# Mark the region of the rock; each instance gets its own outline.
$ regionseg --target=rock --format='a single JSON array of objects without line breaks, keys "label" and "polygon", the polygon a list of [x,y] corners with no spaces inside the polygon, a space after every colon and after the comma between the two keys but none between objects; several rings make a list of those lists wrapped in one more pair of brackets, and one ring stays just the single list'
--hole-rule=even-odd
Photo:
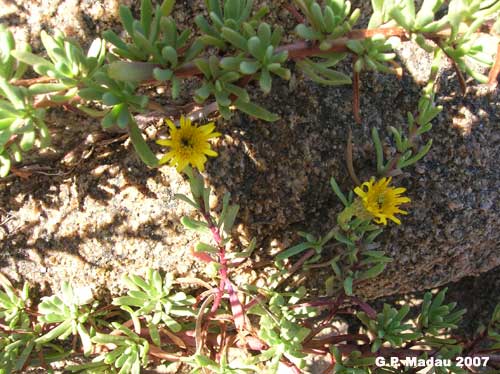
[{"label": "rock", "polygon": [[[375,159],[369,136],[370,127],[376,126],[384,137],[388,136],[387,126],[405,126],[406,111],[415,111],[420,89],[407,74],[401,83],[396,78],[375,74],[364,74],[365,88],[362,92],[362,126],[355,125],[350,112],[351,88],[323,88],[304,81],[292,93],[284,83],[275,88],[276,94],[264,102],[282,115],[283,120],[271,125],[245,119],[237,126],[231,125],[232,134],[240,134],[241,143],[247,143],[253,158],[233,150],[230,157],[221,157],[210,164],[209,177],[220,190],[230,190],[240,205],[249,236],[266,237],[264,248],[274,239],[283,244],[283,248],[297,243],[298,238],[289,236],[294,229],[324,235],[335,223],[335,217],[341,208],[329,186],[328,179],[334,175],[345,191],[354,187],[347,175],[344,158],[347,129],[352,127],[356,170],[364,181],[374,174]],[[431,288],[469,276],[479,274],[500,265],[500,251],[498,244],[500,174],[498,168],[500,137],[495,124],[499,123],[498,90],[490,98],[475,94],[479,87],[472,85],[466,97],[461,97],[451,71],[443,70],[438,103],[445,106],[429,135],[434,141],[431,151],[416,167],[411,167],[393,181],[395,185],[406,187],[413,202],[406,207],[410,214],[402,217],[402,226],[390,224],[381,238],[381,246],[394,260],[376,281],[365,284],[358,292],[370,298]],[[315,272],[305,275],[312,285],[321,291],[328,275]],[[454,124],[457,117],[467,122],[467,133]],[[380,82],[384,90],[378,94],[371,91],[371,87]],[[473,115],[463,118],[464,108]],[[261,171],[258,164],[267,166]],[[429,68],[422,63],[420,69]]]}]

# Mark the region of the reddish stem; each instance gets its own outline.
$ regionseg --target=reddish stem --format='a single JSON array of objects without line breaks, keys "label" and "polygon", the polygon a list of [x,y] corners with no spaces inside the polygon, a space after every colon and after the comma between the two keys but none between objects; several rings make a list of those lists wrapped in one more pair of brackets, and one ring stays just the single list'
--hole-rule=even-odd
[{"label": "reddish stem", "polygon": [[28,79],[19,79],[11,83],[16,86],[21,86],[28,87],[34,84],[45,83],[53,83],[57,82],[57,79],[45,76],[40,77]]},{"label": "reddish stem", "polygon": [[359,72],[357,72],[354,68],[354,66],[357,60],[357,56],[355,56],[353,60],[353,113],[355,121],[357,124],[361,124],[360,109],[360,90],[359,86],[360,82],[359,77]]},{"label": "reddish stem", "polygon": [[303,17],[293,4],[288,4],[284,5],[284,8],[287,9],[298,23],[304,23],[305,21],[304,17]]},{"label": "reddish stem", "polygon": [[367,314],[369,318],[374,319],[376,319],[377,313],[371,306],[359,298],[354,296],[350,296],[348,300],[357,305]]},{"label": "reddish stem", "polygon": [[227,275],[227,265],[225,257],[225,249],[222,244],[222,240],[220,232],[218,227],[214,223],[210,215],[210,213],[205,211],[204,206],[204,202],[200,200],[199,204],[200,208],[200,212],[207,224],[212,234],[213,239],[217,246],[219,250],[218,255],[218,262],[220,266],[219,273],[221,278],[216,296],[213,304],[211,310],[211,315],[214,315],[221,302],[225,287],[226,281],[228,280]]},{"label": "reddish stem", "polygon": [[333,304],[330,312],[326,318],[316,328],[312,329],[308,336],[306,338],[303,342],[303,344],[305,344],[309,342],[331,322],[342,304],[345,298],[345,296],[344,292],[341,292],[336,298]]},{"label": "reddish stem", "polygon": [[[348,354],[355,350],[361,351],[363,357],[371,357],[377,355],[386,357],[395,356],[402,358],[407,357],[419,357],[423,352],[432,353],[432,350],[399,348],[381,348],[375,353],[370,352],[369,340],[366,335],[358,334],[345,334],[343,335],[334,335],[313,339],[303,344],[303,350],[309,352],[313,351],[318,352],[328,348],[332,345],[336,345],[339,350],[344,354]],[[234,347],[247,349],[255,351],[266,351],[269,347],[259,339],[250,335],[246,336],[245,339],[234,339],[237,335],[236,331],[226,331],[226,339],[234,342]],[[183,331],[176,333],[176,336],[182,339],[185,343],[188,349],[192,348],[196,346],[195,337],[195,332],[191,330],[189,331]],[[220,346],[223,338],[222,334],[208,333],[206,339],[206,344],[210,346]],[[143,328],[139,335],[146,338],[150,337],[148,328]],[[162,339],[167,343],[171,343],[175,344],[168,335],[162,335]],[[352,344],[359,340],[363,340],[364,344]]]},{"label": "reddish stem", "polygon": [[[349,175],[354,183],[359,186],[361,183],[355,171],[353,161],[353,149],[352,134],[352,130],[350,126],[349,125],[348,133],[348,137],[346,147],[346,164]],[[353,112],[356,118],[356,112],[353,108]],[[359,114],[359,108],[358,110],[358,116]]]},{"label": "reddish stem", "polygon": [[242,331],[245,327],[245,319],[244,308],[238,298],[237,294],[234,289],[230,281],[226,278],[226,287],[229,294],[230,304],[236,328]]},{"label": "reddish stem", "polygon": [[457,79],[458,79],[461,90],[463,96],[465,96],[467,91],[467,87],[465,79],[460,69],[454,60],[450,59],[450,63],[451,62],[455,72],[457,75]]},{"label": "reddish stem", "polygon": [[215,225],[209,212],[205,211],[204,204],[202,200],[199,205],[201,207],[200,212],[207,223],[212,235],[214,241],[219,249],[218,256],[218,262],[220,266],[219,270],[220,280],[218,291],[215,297],[210,313],[210,317],[214,316],[220,304],[226,290],[227,290],[229,296],[230,304],[235,324],[238,329],[245,329],[245,323],[244,308],[239,299],[228,277],[228,265],[226,257],[226,252],[225,248],[219,227]]},{"label": "reddish stem", "polygon": [[490,71],[489,76],[488,83],[491,87],[495,87],[498,83],[498,77],[500,73],[500,43],[499,41],[497,49],[497,53],[494,65],[493,66]]}]

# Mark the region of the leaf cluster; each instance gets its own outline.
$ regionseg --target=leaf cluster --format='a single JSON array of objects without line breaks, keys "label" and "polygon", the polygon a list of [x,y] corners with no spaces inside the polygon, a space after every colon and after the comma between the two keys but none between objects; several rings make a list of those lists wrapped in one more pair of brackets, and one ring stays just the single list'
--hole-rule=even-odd
[{"label": "leaf cluster", "polygon": [[356,316],[363,324],[367,329],[367,330],[373,334],[374,338],[371,345],[371,351],[376,353],[383,343],[387,342],[393,347],[400,347],[405,343],[420,338],[421,334],[418,332],[412,331],[412,325],[408,323],[404,323],[403,320],[407,315],[410,309],[408,305],[404,305],[399,311],[387,304],[384,304],[383,311],[377,314],[376,318],[374,319],[369,318],[365,312],[359,312]]},{"label": "leaf cluster", "polygon": [[175,319],[179,317],[193,317],[194,313],[189,309],[195,302],[193,297],[187,295],[183,292],[172,294],[173,277],[169,273],[163,280],[158,271],[148,269],[146,277],[142,278],[135,275],[127,276],[123,276],[123,281],[129,289],[126,296],[119,297],[113,300],[113,304],[118,306],[129,314],[133,323],[135,331],[141,331],[142,322],[147,325],[151,339],[156,345],[161,346],[161,342],[159,332],[159,326],[163,325],[174,333],[178,332],[182,329],[182,325]]},{"label": "leaf cluster", "polygon": [[357,21],[361,13],[358,8],[351,11],[351,5],[350,1],[338,0],[327,0],[322,8],[318,2],[311,0],[298,0],[297,4],[304,14],[310,26],[303,23],[299,24],[295,30],[298,35],[305,40],[318,41],[320,49],[327,50],[331,48],[334,40],[344,35],[350,31]]},{"label": "leaf cluster", "polygon": [[148,362],[149,343],[146,339],[142,338],[125,326],[117,322],[111,322],[111,326],[122,335],[105,334],[97,332],[92,338],[92,343],[107,346],[112,346],[113,349],[94,358],[91,362],[78,365],[73,365],[66,368],[67,372],[97,374],[108,374],[112,373],[125,374],[140,374],[142,368],[146,366]]},{"label": "leaf cluster", "polygon": [[[268,10],[265,6],[255,10],[253,0],[205,0],[208,17],[200,14],[195,19],[196,30],[179,27],[172,16],[175,0],[164,0],[154,7],[151,0],[141,0],[140,14],[137,20],[128,6],[120,6],[120,19],[128,37],[122,38],[111,30],[104,31],[102,39],[95,39],[86,54],[78,43],[57,31],[51,36],[42,31],[41,39],[48,58],[33,54],[28,44],[16,45],[12,33],[1,25],[0,32],[0,176],[8,175],[12,163],[21,161],[23,152],[31,150],[34,145],[43,148],[49,146],[50,134],[44,121],[44,107],[70,103],[89,115],[100,119],[105,129],[116,126],[129,132],[133,145],[139,156],[148,166],[157,167],[159,162],[142,136],[133,116],[155,106],[145,94],[138,93],[145,82],[166,82],[174,99],[182,93],[182,79],[201,74],[201,83],[194,91],[194,100],[202,105],[213,97],[221,114],[228,119],[235,109],[265,121],[276,121],[279,117],[253,101],[245,86],[254,79],[264,95],[271,93],[273,76],[286,80],[291,78],[291,71],[286,63],[296,45],[282,46],[283,29],[262,21]],[[399,67],[394,61],[394,40],[382,34],[360,36],[361,30],[352,30],[359,16],[359,9],[352,9],[350,1],[341,0],[295,0],[294,5],[304,14],[304,20],[294,29],[299,41],[307,42],[307,54],[296,59],[296,65],[306,77],[318,83],[333,86],[352,83],[350,76],[335,69],[349,52],[355,56],[354,71],[372,70],[387,73],[399,72]],[[500,12],[500,2],[496,0],[452,0],[442,17],[444,2],[440,0],[425,0],[417,12],[414,0],[396,1],[372,0],[373,13],[368,27],[399,28],[428,52],[441,52],[453,60],[458,69],[483,82],[487,78],[471,68],[468,62],[472,59],[488,67],[493,62],[486,47],[475,35],[487,21]],[[399,168],[412,164],[427,151],[430,144],[418,150],[407,149],[401,131],[391,130],[398,142]],[[22,79],[28,65],[41,77],[23,87],[15,82]],[[105,40],[113,46],[107,54]],[[345,48],[338,48],[341,40]]]},{"label": "leaf cluster", "polygon": [[424,157],[429,151],[432,145],[432,139],[428,140],[425,145],[418,147],[417,142],[420,137],[432,129],[431,121],[442,111],[442,107],[434,105],[433,95],[430,97],[425,95],[420,98],[418,105],[418,113],[416,117],[411,113],[408,113],[408,135],[405,135],[401,127],[397,128],[393,126],[388,127],[393,139],[397,153],[389,160],[385,161],[383,146],[377,128],[373,127],[371,133],[376,154],[377,166],[377,173],[381,176],[399,173],[405,168],[413,165]]},{"label": "leaf cluster", "polygon": [[31,66],[35,72],[42,76],[46,76],[54,79],[56,83],[36,83],[29,86],[29,91],[32,95],[64,92],[64,94],[57,94],[52,96],[51,100],[57,102],[64,102],[72,98],[77,94],[79,85],[83,84],[95,74],[103,64],[106,55],[106,51],[104,41],[100,39],[94,39],[86,55],[78,44],[66,38],[60,31],[56,31],[54,37],[52,37],[42,30],[41,35],[41,40],[50,60],[38,56],[28,51],[18,50],[13,50],[10,54],[19,61]]},{"label": "leaf cluster", "polygon": [[[188,167],[185,171],[189,179],[191,190],[191,197],[180,194],[175,195],[176,198],[189,204],[201,215],[203,220],[193,219],[185,216],[180,221],[186,229],[195,231],[203,235],[212,234],[211,229],[220,231],[220,242],[211,244],[203,242],[199,242],[195,247],[195,253],[201,254],[199,258],[210,264],[206,271],[211,277],[215,277],[217,272],[215,257],[219,254],[221,249],[231,242],[231,235],[239,209],[239,205],[230,203],[230,194],[226,193],[223,197],[222,202],[222,207],[218,217],[211,213],[210,204],[211,189],[205,186],[203,178],[200,174]],[[253,238],[243,250],[225,253],[225,258],[230,261],[235,263],[239,263],[250,256],[256,247],[256,240]]]},{"label": "leaf cluster", "polygon": [[96,303],[92,303],[92,300],[82,300],[75,292],[72,287],[68,282],[64,282],[62,286],[62,296],[55,295],[43,298],[41,303],[38,305],[39,315],[38,320],[43,324],[53,324],[57,322],[58,326],[36,339],[36,343],[43,344],[51,342],[55,339],[64,340],[71,335],[79,335],[82,345],[85,354],[90,354],[92,347],[91,337],[86,325],[90,318],[93,319],[95,310]]},{"label": "leaf cluster", "polygon": [[21,162],[23,158],[23,153],[32,149],[35,145],[41,148],[47,147],[50,143],[50,132],[44,120],[46,111],[45,109],[35,108],[32,97],[27,88],[14,86],[8,83],[4,78],[0,77],[0,177],[4,177],[8,175],[12,164],[12,159],[16,162]]},{"label": "leaf cluster", "polygon": [[[97,304],[65,282],[61,294],[43,298],[38,307],[38,324],[28,310],[29,289],[26,283],[21,291],[17,291],[6,281],[1,281],[5,292],[0,292],[0,320],[2,324],[0,335],[0,372],[5,374],[19,372],[28,366],[46,365],[69,357],[77,352],[79,347],[92,357],[91,361],[65,367],[65,372],[97,374],[139,374],[148,364],[154,351],[180,353],[181,360],[193,367],[194,374],[203,371],[231,374],[266,372],[275,373],[283,360],[300,369],[304,368],[307,345],[313,329],[311,321],[323,318],[314,302],[306,302],[310,292],[304,287],[284,291],[247,285],[242,287],[249,296],[259,295],[259,301],[246,311],[253,320],[253,329],[261,345],[259,351],[230,360],[226,352],[221,352],[220,359],[202,353],[199,346],[194,353],[183,356],[183,352],[190,352],[189,339],[200,315],[201,308],[196,306],[194,297],[173,290],[174,278],[169,274],[163,277],[156,271],[148,269],[145,276],[127,275],[122,279],[128,288],[127,295],[115,298],[112,303],[125,311],[127,318],[117,312],[108,315],[111,306],[96,310]],[[409,306],[398,309],[385,304],[382,311],[374,316],[362,310],[356,314],[372,338],[369,346],[374,353],[389,343],[394,349],[425,344],[436,349],[435,357],[453,359],[462,353],[462,346],[457,339],[445,337],[456,326],[465,311],[456,309],[455,303],[444,304],[446,288],[433,297],[430,292],[425,295],[420,313],[413,324],[408,321]],[[346,345],[332,345],[327,347],[336,359],[335,372],[351,374],[386,373],[382,368],[375,368],[373,355],[363,353],[367,345],[360,343],[359,348],[340,353]],[[488,332],[490,340],[496,339],[498,328],[498,307],[493,316]],[[216,322],[207,327],[207,334],[219,334],[223,331]],[[220,308],[216,313],[227,319],[227,308]],[[73,338],[73,350],[67,350],[65,340]],[[461,374],[463,370],[455,366],[447,369],[454,373]],[[14,332],[5,334],[4,320]],[[434,368],[438,374],[448,373],[438,368]],[[428,352],[423,352],[420,358],[428,358]],[[246,339],[244,333],[238,339]]]},{"label": "leaf cluster", "polygon": [[[417,12],[414,0],[396,1],[383,1],[372,0],[375,10],[370,23],[369,28],[392,22],[409,32],[413,40],[426,51],[431,53],[440,48],[452,60],[460,70],[468,74],[478,81],[483,83],[487,81],[487,77],[471,68],[468,59],[487,67],[492,65],[491,56],[485,53],[486,47],[474,34],[480,29],[486,19],[490,18],[500,10],[500,2],[496,0],[473,0],[469,1],[455,0],[450,1],[447,7],[447,13],[440,18],[437,17],[446,2],[442,0],[425,0]],[[448,29],[452,30],[447,37],[443,39],[430,38],[428,33],[436,33]]]},{"label": "leaf cluster", "polygon": [[[170,15],[175,1],[169,0],[164,1],[154,9],[150,0],[143,0],[141,3],[140,20],[134,19],[130,8],[120,5],[120,18],[123,26],[132,41],[127,43],[111,30],[105,31],[102,36],[116,47],[111,51],[116,56],[134,61],[150,62],[158,65],[151,70],[138,68],[140,65],[129,65],[119,61],[111,63],[109,73],[112,79],[130,82],[137,82],[148,78],[151,74],[154,79],[161,82],[171,82],[171,92],[174,99],[178,97],[181,89],[179,80],[174,73],[178,67],[193,60],[203,49],[203,44],[198,40],[188,46],[191,30],[184,30],[179,33],[176,23]],[[178,51],[185,50],[182,55]]]},{"label": "leaf cluster", "polygon": [[[22,162],[22,153],[31,150],[35,145],[41,148],[47,147],[50,143],[50,132],[44,120],[46,109],[39,108],[35,99],[38,95],[50,95],[50,102],[64,103],[78,95],[79,85],[87,83],[103,64],[105,56],[105,46],[102,40],[96,39],[90,47],[88,53],[84,54],[78,44],[66,39],[59,31],[53,38],[42,30],[41,39],[50,60],[38,56],[32,53],[30,47],[24,43],[16,47],[12,33],[2,25],[0,29],[0,40],[3,40],[0,56],[2,62],[0,70],[0,176],[6,176],[9,172],[13,161]],[[54,82],[46,83],[35,83],[25,87],[14,85],[10,82],[21,78],[30,64],[39,75],[49,78]]]},{"label": "leaf cluster", "polygon": [[[418,318],[417,326],[426,334],[437,336],[444,329],[453,329],[457,328],[458,323],[466,311],[462,309],[455,309],[457,304],[455,303],[443,304],[447,289],[447,288],[441,290],[432,300],[432,294],[428,292],[424,295],[424,300],[423,300],[421,313]],[[432,341],[428,341],[429,344],[432,344]]]},{"label": "leaf cluster", "polygon": [[269,301],[267,305],[259,304],[252,308],[249,313],[260,317],[258,336],[270,347],[255,358],[255,362],[262,361],[267,361],[266,368],[274,373],[278,368],[279,363],[283,356],[295,363],[297,367],[304,368],[306,355],[302,351],[302,343],[312,330],[301,325],[300,322],[303,318],[309,317],[313,317],[317,314],[313,309],[308,307],[298,308],[293,308],[306,294],[306,289],[300,286],[295,292],[283,293],[268,291]]}]

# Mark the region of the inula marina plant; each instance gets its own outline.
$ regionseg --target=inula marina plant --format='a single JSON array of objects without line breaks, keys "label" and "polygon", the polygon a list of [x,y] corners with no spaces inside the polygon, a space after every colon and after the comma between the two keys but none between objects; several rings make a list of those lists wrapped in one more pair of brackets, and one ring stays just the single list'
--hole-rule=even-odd
[{"label": "inula marina plant", "polygon": [[[459,336],[455,331],[465,311],[445,301],[446,290],[425,293],[419,307],[385,305],[378,310],[358,296],[364,282],[377,278],[392,260],[377,239],[384,231],[405,223],[405,215],[412,213],[412,201],[398,176],[404,171],[410,179],[414,166],[432,147],[432,122],[443,109],[436,105],[438,70],[443,58],[450,61],[463,90],[466,76],[494,86],[500,71],[500,57],[490,55],[478,33],[500,34],[500,0],[373,0],[367,28],[357,27],[361,12],[345,0],[296,0],[283,4],[297,23],[288,36],[280,26],[266,23],[268,8],[247,0],[205,0],[205,11],[195,16],[192,25],[178,25],[171,13],[185,2],[141,0],[138,16],[123,4],[119,10],[125,38],[108,29],[86,49],[60,32],[41,32],[42,54],[34,54],[29,44],[17,43],[8,27],[0,25],[0,176],[20,175],[19,165],[27,153],[51,146],[51,133],[46,114],[55,107],[74,108],[99,120],[105,131],[126,132],[146,168],[173,167],[189,181],[190,194],[175,195],[193,208],[193,214],[180,220],[185,229],[199,233],[204,240],[192,245],[189,254],[204,266],[205,272],[199,279],[176,278],[157,269],[147,269],[142,276],[128,274],[122,279],[127,292],[108,303],[83,296],[67,282],[51,296],[32,298],[28,282],[18,289],[0,273],[0,374],[23,373],[34,367],[54,374],[56,361],[63,372],[92,374],[169,372],[216,373],[305,373],[310,356],[320,356],[325,364],[322,373],[355,374],[415,373],[426,367],[429,374],[498,373],[500,369],[500,304],[487,325],[481,326],[474,336]],[[289,80],[295,73],[322,86],[352,85],[352,120],[363,127],[360,109],[360,73],[402,74],[394,49],[404,41],[412,41],[432,56],[432,70],[414,111],[408,113],[405,124],[387,124],[388,137],[381,138],[377,128],[369,129],[373,146],[373,170],[363,173],[372,177],[360,181],[355,170],[349,144],[346,159],[352,186],[342,186],[332,177],[331,192],[344,206],[336,215],[336,225],[320,235],[300,232],[301,241],[275,255],[262,285],[246,283],[234,275],[257,250],[257,237],[243,243],[234,236],[239,208],[226,193],[216,209],[209,203],[213,192],[201,174],[217,155],[216,144],[221,134],[216,127],[217,121],[228,121],[236,110],[256,120],[274,122],[280,117],[255,101],[255,97],[272,94],[275,80]],[[187,98],[199,106],[190,113],[173,113],[154,100],[149,89],[161,85],[172,99]],[[319,292],[294,283],[297,272],[318,267],[326,268],[330,273]],[[162,153],[156,154],[142,133],[138,119],[160,120],[169,133],[156,138]],[[388,365],[394,357],[422,362],[424,367]],[[349,314],[351,327],[347,332],[337,331],[334,324]],[[388,139],[395,150],[388,156],[383,139]]]}]

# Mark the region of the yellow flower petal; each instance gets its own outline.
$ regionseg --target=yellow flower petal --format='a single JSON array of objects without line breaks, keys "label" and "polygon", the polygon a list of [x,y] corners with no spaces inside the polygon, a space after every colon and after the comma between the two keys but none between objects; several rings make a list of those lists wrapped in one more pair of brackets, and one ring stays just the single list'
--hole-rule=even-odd
[{"label": "yellow flower petal", "polygon": [[170,139],[161,139],[157,141],[158,144],[169,147],[169,151],[162,159],[164,164],[169,161],[171,166],[175,166],[178,171],[182,171],[188,164],[203,171],[207,160],[207,156],[213,157],[217,156],[217,152],[213,151],[210,144],[209,139],[218,137],[222,134],[215,132],[215,125],[213,122],[199,126],[193,125],[190,119],[183,116],[180,119],[180,128],[177,128],[173,122],[167,119],[165,119],[170,129]]},{"label": "yellow flower petal", "polygon": [[165,139],[160,139],[156,141],[157,144],[165,146],[170,146],[171,144],[171,140]]},{"label": "yellow flower petal", "polygon": [[165,119],[165,120],[167,124],[171,130],[171,131],[175,131],[177,129],[174,123],[169,119]]},{"label": "yellow flower petal", "polygon": [[162,165],[166,163],[171,160],[171,157],[169,157],[167,155],[163,156],[159,161],[159,164]]},{"label": "yellow flower petal", "polygon": [[211,123],[204,125],[200,126],[199,128],[204,134],[208,134],[212,132],[215,128],[215,125],[212,121]]},{"label": "yellow flower petal", "polygon": [[218,156],[218,153],[210,149],[206,149],[208,150],[204,150],[204,154],[208,155],[209,156],[214,157]]},{"label": "yellow flower petal", "polygon": [[401,221],[394,215],[399,214],[407,214],[406,211],[399,209],[399,205],[412,201],[407,197],[400,195],[406,191],[406,189],[401,187],[396,188],[388,186],[392,180],[392,177],[387,178],[384,177],[375,182],[375,177],[364,183],[354,189],[355,194],[359,196],[364,212],[373,217],[374,223],[387,225],[387,218],[400,225]]}]

